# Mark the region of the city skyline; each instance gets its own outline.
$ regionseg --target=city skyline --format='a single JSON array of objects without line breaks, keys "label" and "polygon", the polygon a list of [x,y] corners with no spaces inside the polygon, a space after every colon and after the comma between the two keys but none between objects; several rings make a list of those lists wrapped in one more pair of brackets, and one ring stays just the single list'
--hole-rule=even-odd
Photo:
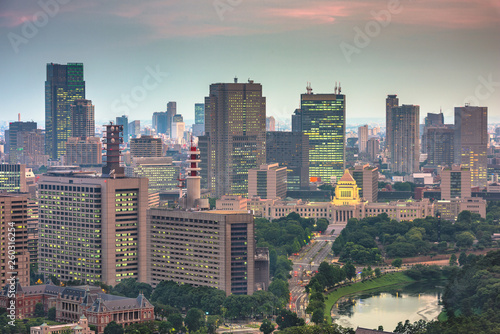
[{"label": "city skyline", "polygon": [[[242,83],[249,78],[263,85],[263,95],[268,96],[267,115],[280,120],[287,119],[300,104],[300,94],[305,92],[306,81],[312,82],[313,93],[332,93],[336,81],[341,81],[344,94],[350,96],[345,118],[377,117],[383,119],[385,96],[398,93],[408,103],[421,106],[421,116],[442,109],[448,123],[452,119],[454,108],[469,102],[473,105],[489,107],[491,121],[499,120],[500,98],[500,71],[497,65],[500,43],[496,37],[499,33],[500,5],[492,0],[460,1],[455,0],[378,2],[363,0],[352,2],[315,1],[311,3],[274,1],[258,4],[241,1],[218,1],[200,4],[190,0],[181,3],[149,1],[137,6],[127,1],[112,5],[91,1],[81,3],[59,0],[48,0],[32,3],[3,2],[1,6],[0,25],[0,53],[4,61],[0,66],[3,76],[0,85],[4,94],[3,121],[15,120],[19,110],[23,120],[33,120],[43,127],[44,93],[41,83],[45,78],[45,64],[80,62],[85,64],[86,97],[94,102],[97,121],[113,120],[124,113],[131,119],[149,120],[153,112],[165,111],[167,101],[178,101],[178,111],[189,120],[194,120],[194,103],[202,103],[209,84],[229,82],[237,75]],[[134,94],[139,98],[128,103],[124,96]]]}]

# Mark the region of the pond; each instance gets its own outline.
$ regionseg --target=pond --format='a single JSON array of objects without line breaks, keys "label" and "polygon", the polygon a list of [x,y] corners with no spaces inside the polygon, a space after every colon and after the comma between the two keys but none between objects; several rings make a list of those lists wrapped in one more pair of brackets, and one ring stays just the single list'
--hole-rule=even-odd
[{"label": "pond", "polygon": [[358,293],[342,298],[332,309],[332,313],[333,321],[341,326],[354,328],[361,327],[372,329],[377,329],[379,325],[382,325],[385,331],[393,331],[399,322],[409,319],[412,323],[421,319],[429,321],[435,319],[441,311],[442,307],[439,303],[444,286],[444,282],[438,280],[437,282],[413,283],[405,286],[387,287]]}]

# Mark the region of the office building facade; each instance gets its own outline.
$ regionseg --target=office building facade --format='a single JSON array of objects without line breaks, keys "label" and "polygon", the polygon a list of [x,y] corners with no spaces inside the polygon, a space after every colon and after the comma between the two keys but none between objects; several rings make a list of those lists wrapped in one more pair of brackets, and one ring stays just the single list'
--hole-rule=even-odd
[{"label": "office building facade", "polygon": [[18,163],[20,160],[20,158],[23,154],[24,147],[24,143],[22,139],[26,133],[32,132],[37,130],[37,122],[23,122],[19,121],[17,122],[10,122],[9,125],[8,139],[9,145],[9,151],[8,149],[10,163]]},{"label": "office building facade", "polygon": [[123,128],[123,141],[124,143],[128,143],[129,141],[129,137],[128,116],[124,115],[116,117],[116,123],[117,125],[121,125]]},{"label": "office building facade", "polygon": [[67,142],[66,165],[90,166],[102,166],[102,143],[98,137],[69,137]]},{"label": "office building facade", "polygon": [[150,136],[140,136],[142,137],[130,139],[130,153],[131,157],[162,157],[162,142],[161,138],[157,138]]},{"label": "office building facade", "polygon": [[390,155],[392,144],[392,137],[389,135],[393,132],[392,121],[392,109],[395,107],[399,106],[399,100],[396,95],[388,95],[386,99],[386,129],[385,148]]},{"label": "office building facade", "polygon": [[441,170],[441,200],[449,200],[458,198],[461,199],[471,197],[471,173],[470,169],[459,165],[452,165]]},{"label": "office building facade", "polygon": [[204,124],[205,122],[205,105],[202,103],[196,103],[195,106],[195,124]]},{"label": "office building facade", "polygon": [[237,83],[237,78],[234,83],[219,83],[210,85],[210,94],[205,99],[205,136],[199,137],[199,146],[202,161],[200,165],[202,174],[203,186],[208,188],[214,196],[219,197],[226,194],[247,195],[248,191],[248,170],[259,166],[265,163],[266,155],[266,147],[265,143],[266,137],[265,127],[266,111],[266,101],[262,94],[262,86],[250,80],[246,83]]},{"label": "office building facade", "polygon": [[66,65],[54,64],[47,64],[47,78],[45,84],[45,151],[49,158],[56,160],[62,155],[66,154],[66,146],[67,140],[71,135],[71,106],[75,100],[85,99],[85,84],[83,72],[83,64],[79,63],[69,63]]},{"label": "office building facade", "polygon": [[178,189],[178,180],[180,172],[180,167],[172,164],[172,157],[150,157],[146,158],[138,157],[133,157],[131,166],[125,167],[125,172],[127,177],[131,177],[148,178],[148,191],[151,192],[167,192],[166,191]]},{"label": "office building facade", "polygon": [[427,164],[433,166],[451,166],[454,162],[454,135],[455,131],[452,126],[446,126],[433,126],[425,127],[424,131],[422,143],[426,146],[425,152],[427,153]]},{"label": "office building facade", "polygon": [[486,187],[487,183],[487,146],[488,142],[487,123],[488,112],[487,107],[467,106],[455,108],[455,131],[454,135],[455,149],[454,159],[456,164],[460,164],[465,168],[469,168],[471,172],[471,181],[473,187]]},{"label": "office building facade", "polygon": [[345,95],[341,94],[314,94],[310,93],[301,95],[301,123],[302,132],[308,136],[309,140],[309,173],[310,177],[320,178],[328,183],[333,176],[340,178],[343,174],[345,166]]},{"label": "office building facade", "polygon": [[419,130],[419,106],[413,105],[404,105],[392,108],[391,115],[392,119],[391,123],[392,131],[388,135],[390,139],[391,147],[391,171],[400,173],[411,174],[419,170],[419,160],[420,152],[419,145],[420,141]]},{"label": "office building facade", "polygon": [[26,174],[26,164],[0,164],[0,191],[9,192],[19,192],[23,193],[28,191],[27,185]]},{"label": "office building facade", "polygon": [[272,164],[262,164],[259,169],[250,169],[248,172],[248,198],[259,197],[264,199],[285,198],[287,189],[287,167],[280,167],[278,163],[274,163]]},{"label": "office building facade", "polygon": [[266,160],[267,164],[276,163],[287,168],[287,190],[304,190],[309,188],[309,141],[308,136],[301,132],[281,132],[266,132]]},{"label": "office building facade", "polygon": [[275,122],[276,124],[275,118],[272,116],[268,117],[266,117],[266,131],[276,131],[275,126],[276,128]]},{"label": "office building facade", "polygon": [[367,164],[365,165],[357,165],[353,168],[350,168],[349,170],[358,187],[359,191],[359,196],[370,203],[378,201],[378,179],[379,175],[378,168]]},{"label": "office building facade", "polygon": [[71,137],[78,137],[82,138],[93,137],[95,136],[95,108],[91,100],[76,100],[70,105],[71,115]]},{"label": "office building facade", "polygon": [[358,127],[358,139],[359,153],[363,153],[367,151],[368,131],[368,125],[363,125],[365,126]]},{"label": "office building facade", "polygon": [[375,161],[377,158],[378,154],[380,151],[380,140],[377,138],[369,138],[367,142],[367,153],[369,157],[370,161]]}]

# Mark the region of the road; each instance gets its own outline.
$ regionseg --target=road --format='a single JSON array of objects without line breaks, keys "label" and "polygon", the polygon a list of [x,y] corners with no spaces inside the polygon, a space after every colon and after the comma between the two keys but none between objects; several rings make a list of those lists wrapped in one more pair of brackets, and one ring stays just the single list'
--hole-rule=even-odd
[{"label": "road", "polygon": [[[302,248],[298,255],[290,257],[293,262],[293,268],[292,277],[289,281],[289,287],[291,294],[291,300],[290,307],[292,311],[296,312],[298,316],[306,319],[307,321],[305,310],[308,304],[308,300],[305,288],[301,285],[306,285],[310,278],[312,273],[316,271],[321,263],[331,254],[331,250],[332,244],[336,237],[339,235],[345,224],[330,224],[327,230],[323,235],[314,238],[309,244]],[[332,229],[334,233],[332,235]]]}]

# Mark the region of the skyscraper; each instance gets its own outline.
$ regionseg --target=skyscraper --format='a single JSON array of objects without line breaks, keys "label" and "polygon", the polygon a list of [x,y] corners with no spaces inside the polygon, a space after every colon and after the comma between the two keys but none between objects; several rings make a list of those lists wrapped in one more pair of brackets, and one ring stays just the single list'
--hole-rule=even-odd
[{"label": "skyscraper", "polygon": [[155,129],[157,134],[164,134],[168,132],[168,126],[169,122],[168,121],[167,112],[155,112],[153,113],[152,124],[153,128]]},{"label": "skyscraper", "polygon": [[454,158],[456,164],[460,164],[465,168],[469,168],[471,172],[472,187],[486,187],[487,183],[487,145],[488,141],[487,124],[487,107],[467,106],[455,108],[455,133],[454,137],[455,143],[454,147],[455,151]]},{"label": "skyscraper", "polygon": [[172,128],[171,130],[173,120],[173,116],[177,114],[177,108],[176,103],[175,101],[171,101],[167,103],[167,112],[166,110],[167,116],[167,127],[169,135],[171,135],[171,134]]},{"label": "skyscraper", "polygon": [[433,126],[425,127],[422,143],[426,145],[427,160],[427,164],[433,166],[451,166],[454,162],[454,131],[453,126],[443,126]]},{"label": "skyscraper", "polygon": [[85,99],[85,83],[83,75],[83,64],[79,63],[70,63],[63,65],[51,63],[47,65],[47,78],[45,84],[45,152],[52,159],[57,159],[66,153],[66,144],[67,140],[71,135],[71,111],[70,107],[76,100]]},{"label": "skyscraper", "polygon": [[391,150],[391,140],[392,140],[389,134],[392,133],[392,108],[399,106],[399,100],[396,95],[388,95],[386,99],[386,132],[385,147],[390,154]]},{"label": "skyscraper", "polygon": [[301,132],[286,132],[276,131],[274,132],[266,132],[266,163],[279,163],[279,165],[287,167],[287,189],[292,190],[309,189],[309,137]]},{"label": "skyscraper", "polygon": [[205,122],[205,105],[202,103],[196,103],[195,106],[195,124],[204,124]]},{"label": "skyscraper", "polygon": [[210,85],[210,94],[205,99],[205,129],[206,135],[201,137],[199,147],[201,155],[202,180],[208,180],[208,188],[214,196],[219,197],[226,194],[241,195],[247,195],[248,189],[248,170],[264,164],[266,159],[265,138],[266,99],[262,95],[262,84],[255,83],[251,80],[247,83],[238,83],[236,78],[234,83],[218,83]]},{"label": "skyscraper", "polygon": [[134,278],[140,281],[146,281],[146,212],[148,205],[148,180],[144,178],[126,178],[119,164],[119,150],[121,126],[108,125],[106,132],[107,165],[103,168],[101,177],[67,170],[59,171],[51,171],[41,176],[38,183],[40,229],[39,236],[39,271],[46,275],[55,275],[60,281],[81,280],[85,283],[100,281],[114,286],[123,279]]},{"label": "skyscraper", "polygon": [[309,173],[310,177],[319,177],[325,181],[330,182],[331,177],[335,176],[339,178],[343,175],[345,166],[345,95],[340,94],[340,88],[338,93],[330,94],[313,94],[311,89],[307,94],[301,94],[301,110],[302,132],[306,134],[309,138]]},{"label": "skyscraper", "polygon": [[350,168],[350,172],[356,183],[359,188],[359,196],[363,198],[369,202],[377,202],[378,198],[378,179],[379,175],[378,168],[367,164],[365,165],[357,165],[353,168]]},{"label": "skyscraper", "polygon": [[275,131],[275,118],[272,116],[266,118],[266,131]]},{"label": "skyscraper", "polygon": [[274,163],[272,164],[264,164],[259,167],[261,168],[253,168],[248,171],[249,186],[248,189],[248,198],[250,198],[258,196],[263,199],[273,199],[280,198],[284,199],[286,197],[287,187],[287,167],[280,167],[278,163]]},{"label": "skyscraper", "polygon": [[426,117],[425,118],[425,122],[422,135],[421,148],[422,153],[428,153],[428,145],[427,141],[428,137],[427,132],[428,128],[433,127],[444,127],[444,115],[441,113],[428,113]]},{"label": "skyscraper", "polygon": [[70,105],[71,115],[71,137],[78,137],[82,138],[93,137],[95,136],[95,112],[94,107],[91,100],[76,100]]},{"label": "skyscraper", "polygon": [[377,159],[377,154],[379,153],[380,149],[380,140],[377,138],[369,138],[367,142],[367,151],[370,161],[375,161],[376,157]]},{"label": "skyscraper", "polygon": [[411,174],[419,170],[419,157],[420,153],[419,144],[419,106],[415,105],[404,105],[397,107],[393,107],[391,111],[391,123],[392,131],[387,133],[391,144],[391,171],[400,173]]},{"label": "skyscraper", "polygon": [[449,200],[457,198],[463,199],[471,196],[471,172],[469,168],[465,168],[459,165],[451,165],[443,168],[441,172],[441,200]]},{"label": "skyscraper", "polygon": [[128,116],[124,115],[122,116],[120,116],[116,117],[116,124],[119,125],[123,126],[123,142],[128,143],[129,141],[128,120]]},{"label": "skyscraper", "polygon": [[22,156],[23,150],[23,143],[22,139],[23,133],[34,131],[37,129],[37,123],[32,121],[30,122],[23,122],[19,121],[17,122],[10,122],[9,125],[8,139],[9,143],[9,161],[12,163],[18,163],[19,161],[18,157]]},{"label": "skyscraper", "polygon": [[360,153],[365,152],[366,152],[367,148],[368,134],[368,125],[363,125],[365,126],[358,127],[358,139],[359,151]]},{"label": "skyscraper", "polygon": [[130,142],[130,153],[131,157],[162,157],[162,142],[161,138],[157,138],[150,136],[142,136],[139,138],[132,138]]}]

